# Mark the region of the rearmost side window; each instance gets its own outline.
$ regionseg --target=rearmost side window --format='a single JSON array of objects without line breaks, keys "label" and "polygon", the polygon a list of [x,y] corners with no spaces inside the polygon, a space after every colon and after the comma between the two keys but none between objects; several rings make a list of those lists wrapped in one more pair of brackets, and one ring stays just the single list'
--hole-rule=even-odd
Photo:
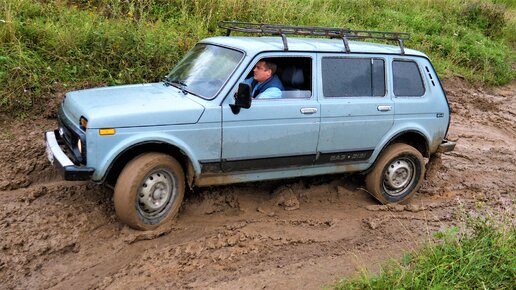
[{"label": "rearmost side window", "polygon": [[324,57],[322,60],[322,71],[323,91],[324,97],[380,97],[384,96],[386,91],[385,86],[385,60],[378,58],[353,58],[331,57]]},{"label": "rearmost side window", "polygon": [[393,76],[394,96],[411,96],[416,97],[423,96],[425,92],[425,89],[417,63],[413,61],[401,60],[394,60],[392,64],[393,72]]}]

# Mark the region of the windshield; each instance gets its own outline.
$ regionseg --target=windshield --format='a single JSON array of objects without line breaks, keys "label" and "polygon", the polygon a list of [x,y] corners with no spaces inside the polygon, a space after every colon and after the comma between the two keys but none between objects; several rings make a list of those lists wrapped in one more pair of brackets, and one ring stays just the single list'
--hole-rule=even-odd
[{"label": "windshield", "polygon": [[170,73],[167,78],[171,84],[176,85],[185,91],[206,99],[212,99],[226,81],[230,76],[243,56],[242,52],[237,51],[213,45],[199,44],[192,48]]}]

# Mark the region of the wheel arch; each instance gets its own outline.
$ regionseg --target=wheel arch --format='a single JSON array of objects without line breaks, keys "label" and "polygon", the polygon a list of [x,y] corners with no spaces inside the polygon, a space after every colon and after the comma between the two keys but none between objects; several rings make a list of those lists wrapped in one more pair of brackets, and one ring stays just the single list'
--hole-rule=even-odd
[{"label": "wheel arch", "polygon": [[169,155],[177,160],[183,169],[185,176],[186,183],[191,187],[192,185],[195,173],[194,167],[190,158],[185,152],[175,145],[161,141],[145,141],[133,145],[120,152],[113,160],[107,169],[103,182],[113,188],[118,178],[118,177],[125,166],[129,161],[142,154],[150,152],[157,152]]},{"label": "wheel arch", "polygon": [[399,132],[393,136],[385,143],[380,151],[376,156],[375,160],[368,169],[361,173],[365,174],[369,173],[375,166],[378,160],[384,151],[391,145],[397,143],[402,143],[407,144],[415,148],[427,159],[430,155],[429,146],[429,142],[427,138],[426,138],[424,134],[416,130],[407,130],[405,131]]},{"label": "wheel arch", "polygon": [[429,142],[423,133],[415,130],[404,131],[399,133],[395,135],[386,143],[382,149],[382,153],[389,145],[396,143],[402,143],[407,144],[417,149],[423,156],[427,158],[430,156],[429,149]]}]

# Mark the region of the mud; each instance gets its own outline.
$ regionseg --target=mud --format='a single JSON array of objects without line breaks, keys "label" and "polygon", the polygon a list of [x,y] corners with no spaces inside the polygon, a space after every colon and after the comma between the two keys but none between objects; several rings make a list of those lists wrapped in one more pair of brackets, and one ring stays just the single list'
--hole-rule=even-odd
[{"label": "mud", "polygon": [[449,138],[458,142],[455,151],[441,155],[433,161],[422,188],[408,205],[381,206],[365,192],[363,176],[357,175],[336,175],[196,189],[188,194],[178,218],[170,224],[150,232],[137,232],[121,224],[114,213],[111,190],[86,182],[63,182],[46,160],[43,132],[55,128],[54,113],[21,121],[12,121],[0,115],[0,273],[0,288],[82,288],[116,289],[123,288],[185,288],[246,289],[264,288],[285,289],[319,289],[341,278],[363,270],[376,271],[381,263],[391,258],[399,258],[402,252],[417,248],[422,242],[432,239],[432,233],[461,223],[467,214],[502,216],[514,223],[514,203],[516,183],[516,118],[515,83],[499,88],[477,88],[459,79],[450,79],[444,83],[453,112]]}]

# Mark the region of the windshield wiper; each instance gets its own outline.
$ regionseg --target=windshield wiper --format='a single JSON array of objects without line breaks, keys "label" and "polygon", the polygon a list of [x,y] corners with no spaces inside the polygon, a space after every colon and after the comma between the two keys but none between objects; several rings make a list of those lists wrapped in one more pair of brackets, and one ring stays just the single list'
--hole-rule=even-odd
[{"label": "windshield wiper", "polygon": [[171,81],[168,75],[165,75],[164,79],[163,80],[164,85],[168,87],[168,86],[172,85]]},{"label": "windshield wiper", "polygon": [[176,79],[172,80],[171,80],[167,74],[164,79],[163,81],[165,86],[169,86],[171,85],[180,89],[183,94],[186,95],[189,93],[186,89],[187,85],[184,81]]}]

